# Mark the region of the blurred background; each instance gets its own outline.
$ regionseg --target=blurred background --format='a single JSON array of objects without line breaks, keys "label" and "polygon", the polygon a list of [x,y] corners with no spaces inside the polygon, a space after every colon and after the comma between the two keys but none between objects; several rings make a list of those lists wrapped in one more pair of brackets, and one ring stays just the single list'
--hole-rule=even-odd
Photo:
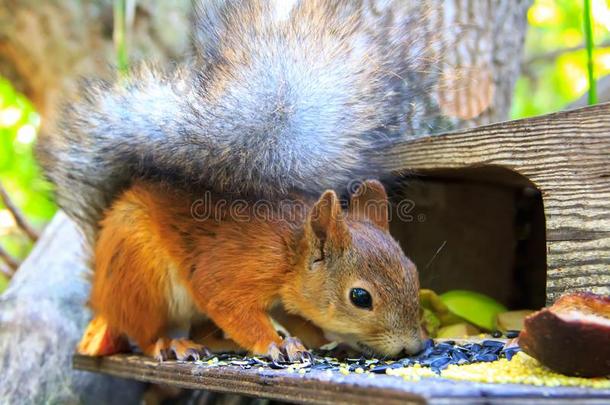
[{"label": "blurred background", "polygon": [[[511,112],[512,120],[587,105],[588,80],[587,55],[583,15],[584,2],[580,0],[535,0],[527,14],[528,22],[525,50],[521,67],[521,74],[516,85]],[[43,180],[33,154],[33,148],[40,125],[40,117],[28,99],[17,91],[8,79],[0,76],[0,181],[13,202],[34,228],[40,231],[52,217],[56,210],[50,186]],[[593,53],[593,72],[598,84],[598,99],[607,99],[610,91],[610,0],[591,0],[592,28],[595,47]],[[18,227],[14,217],[4,204],[0,203],[0,244],[7,253],[18,260],[22,260],[30,252],[32,241]],[[7,265],[0,259],[0,293],[6,286],[9,270]]]}]

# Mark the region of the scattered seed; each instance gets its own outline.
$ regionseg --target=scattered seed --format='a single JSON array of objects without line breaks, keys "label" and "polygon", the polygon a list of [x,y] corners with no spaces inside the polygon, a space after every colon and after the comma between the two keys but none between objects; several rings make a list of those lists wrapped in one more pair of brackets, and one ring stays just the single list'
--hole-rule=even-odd
[{"label": "scattered seed", "polygon": [[435,360],[430,363],[430,367],[436,372],[437,370],[439,371],[445,368],[451,363],[452,363],[452,359],[448,357],[443,357],[445,358],[439,358]]},{"label": "scattered seed", "polygon": [[503,350],[502,354],[503,353],[506,359],[510,361],[516,353],[517,354],[520,350],[520,348],[516,347],[512,348],[508,348],[504,350]]},{"label": "scattered seed", "polygon": [[488,340],[486,340],[482,342],[483,347],[495,348],[499,348],[500,349],[504,346],[504,342],[500,341]]},{"label": "scattered seed", "polygon": [[378,374],[385,374],[387,369],[390,367],[387,365],[379,365],[381,366],[377,366],[373,367],[370,371],[373,373]]},{"label": "scattered seed", "polygon": [[476,354],[478,355],[474,356],[473,360],[477,362],[489,362],[498,360],[498,356],[494,354]]},{"label": "scattered seed", "polygon": [[215,355],[197,364],[203,364],[212,367],[227,365],[248,369],[264,370],[266,368],[304,374],[312,370],[324,372],[338,372],[346,375],[351,373],[375,375],[376,374],[403,375],[405,369],[413,369],[413,378],[418,378],[443,374],[449,367],[484,362],[491,362],[501,359],[511,360],[520,350],[515,342],[505,345],[504,341],[490,339],[477,343],[457,344],[453,341],[446,341],[435,343],[431,340],[425,341],[423,351],[416,355],[394,360],[388,360],[375,358],[369,359],[362,357],[350,357],[340,359],[332,356],[339,356],[343,354],[324,351],[314,351],[300,361],[292,363],[287,361],[270,361],[255,357],[241,356],[235,353],[227,353]]},{"label": "scattered seed", "polygon": [[281,362],[272,361],[272,362],[268,364],[270,368],[275,369],[284,369],[288,367],[289,366],[279,363]]}]

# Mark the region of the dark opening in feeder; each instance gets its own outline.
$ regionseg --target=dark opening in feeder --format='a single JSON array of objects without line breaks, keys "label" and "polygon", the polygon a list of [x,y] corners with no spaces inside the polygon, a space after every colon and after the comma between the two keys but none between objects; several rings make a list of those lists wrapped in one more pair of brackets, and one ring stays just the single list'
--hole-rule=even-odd
[{"label": "dark opening in feeder", "polygon": [[430,289],[440,293],[455,289],[476,291],[492,297],[510,309],[536,309],[545,306],[546,270],[545,222],[541,193],[529,180],[515,172],[496,166],[481,167],[447,170],[441,169],[429,170],[399,178],[388,183],[393,204],[391,230],[405,251],[416,263],[420,273],[421,287]]}]

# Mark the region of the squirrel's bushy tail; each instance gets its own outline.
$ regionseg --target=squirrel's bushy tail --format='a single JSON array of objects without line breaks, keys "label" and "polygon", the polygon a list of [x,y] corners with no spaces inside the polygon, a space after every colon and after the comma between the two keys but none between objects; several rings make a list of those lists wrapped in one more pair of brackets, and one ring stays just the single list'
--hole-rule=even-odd
[{"label": "squirrel's bushy tail", "polygon": [[368,164],[368,157],[378,146],[403,134],[427,132],[421,126],[431,111],[430,88],[434,81],[434,28],[427,17],[431,8],[419,1],[362,1],[212,0],[199,7],[195,24],[195,58],[169,73],[143,67],[115,83],[90,82],[80,101],[67,107],[55,131],[40,140],[38,155],[51,181],[56,185],[59,204],[92,236],[102,213],[116,195],[135,178],[153,178],[182,186],[255,197],[278,197],[293,191],[316,193],[345,186],[351,179],[376,176],[376,168]]}]

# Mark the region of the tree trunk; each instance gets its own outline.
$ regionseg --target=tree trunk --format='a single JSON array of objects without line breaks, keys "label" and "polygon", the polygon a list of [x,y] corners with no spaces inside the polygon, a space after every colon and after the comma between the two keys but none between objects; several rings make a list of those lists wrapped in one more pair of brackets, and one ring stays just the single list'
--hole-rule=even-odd
[{"label": "tree trunk", "polygon": [[[109,394],[97,401],[114,402],[122,395],[119,382],[104,377],[73,372],[70,368],[70,355],[88,316],[84,308],[88,287],[83,277],[87,267],[85,253],[73,224],[60,214],[40,240],[32,258],[28,259],[0,300],[0,367],[11,380],[0,388],[0,396],[10,402],[39,402],[43,399],[59,399],[63,402],[86,402],[93,399],[89,387]],[[115,59],[112,38],[112,2],[108,0],[0,0],[0,74],[8,78],[31,99],[42,117],[42,130],[52,125],[61,97],[76,90],[80,76],[110,77]],[[508,115],[513,87],[518,74],[520,57],[526,25],[525,14],[531,0],[447,0],[431,11],[444,41],[438,51],[442,61],[442,79],[436,95],[440,110],[447,115],[455,126],[472,126],[505,119]],[[135,9],[130,46],[131,60],[153,60],[162,64],[182,57],[190,48],[189,36],[191,0],[168,2],[140,0]],[[22,356],[33,351],[40,357]],[[61,251],[61,260],[52,258]],[[61,280],[53,284],[48,280]]]},{"label": "tree trunk", "polygon": [[443,58],[443,75],[439,88],[439,102],[442,112],[451,117],[459,119],[458,127],[472,127],[505,120],[509,117],[514,86],[519,74],[522,51],[527,26],[526,13],[533,0],[445,0],[441,16],[444,39],[441,51]]},{"label": "tree trunk", "polygon": [[[35,0],[0,0],[0,75],[7,77],[13,84],[31,100],[43,119],[43,126],[53,120],[55,107],[67,93],[75,91],[82,77],[111,78],[116,58],[112,39],[113,25],[113,0],[55,0],[42,2]],[[189,17],[192,3],[188,0],[170,1],[138,1],[135,8],[130,40],[131,56],[134,61],[152,61],[162,64],[181,58],[189,48]]]}]

